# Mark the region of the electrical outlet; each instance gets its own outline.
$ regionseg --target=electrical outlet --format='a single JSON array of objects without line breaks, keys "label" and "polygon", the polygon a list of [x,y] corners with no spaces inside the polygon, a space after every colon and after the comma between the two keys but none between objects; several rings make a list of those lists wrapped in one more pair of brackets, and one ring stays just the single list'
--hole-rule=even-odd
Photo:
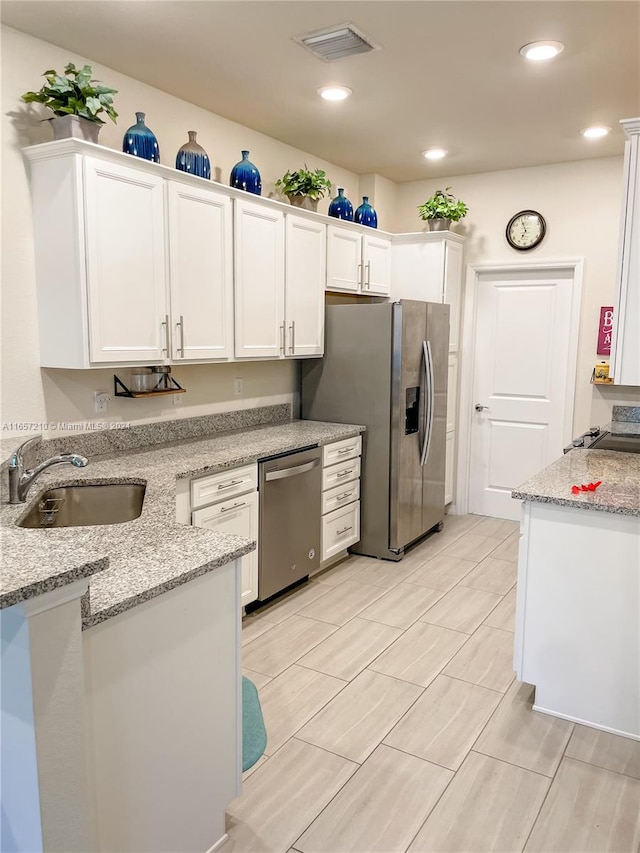
[{"label": "electrical outlet", "polygon": [[179,394],[175,394],[172,398],[173,404],[174,407],[182,405],[183,399],[183,395]]},{"label": "electrical outlet", "polygon": [[234,381],[234,395],[237,397],[241,397],[243,394],[243,378],[236,378]]},{"label": "electrical outlet", "polygon": [[108,408],[108,404],[110,399],[110,395],[108,392],[98,391],[94,391],[94,409],[95,413],[102,414],[107,412]]}]

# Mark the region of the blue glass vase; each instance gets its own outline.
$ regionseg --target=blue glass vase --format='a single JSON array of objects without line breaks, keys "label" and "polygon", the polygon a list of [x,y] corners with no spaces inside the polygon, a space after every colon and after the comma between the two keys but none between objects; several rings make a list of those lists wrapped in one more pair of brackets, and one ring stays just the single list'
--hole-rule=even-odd
[{"label": "blue glass vase", "polygon": [[344,188],[338,188],[338,196],[333,199],[330,204],[328,210],[328,215],[335,218],[353,222],[354,216],[352,203],[344,195]]},{"label": "blue glass vase", "polygon": [[180,147],[176,156],[176,169],[199,176],[206,179],[210,179],[211,173],[210,160],[205,150],[197,143],[196,138],[197,132],[193,131],[188,131],[189,141]]},{"label": "blue glass vase", "polygon": [[262,186],[260,174],[256,166],[249,161],[249,151],[242,150],[242,160],[232,168],[230,176],[230,186],[236,188],[242,189],[246,191],[257,195],[261,195]]},{"label": "blue glass vase", "polygon": [[160,162],[159,146],[155,135],[145,124],[145,113],[141,112],[136,112],[136,124],[130,127],[124,135],[122,147],[123,152],[145,159],[155,162]]},{"label": "blue glass vase", "polygon": [[374,208],[369,204],[368,197],[363,197],[363,203],[355,210],[354,221],[357,223],[368,226],[373,228],[377,228],[377,214]]}]

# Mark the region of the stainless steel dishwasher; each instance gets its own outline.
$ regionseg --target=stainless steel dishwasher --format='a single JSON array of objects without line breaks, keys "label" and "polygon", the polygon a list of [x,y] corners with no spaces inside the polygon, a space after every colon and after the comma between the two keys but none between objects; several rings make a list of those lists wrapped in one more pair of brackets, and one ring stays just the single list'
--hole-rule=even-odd
[{"label": "stainless steel dishwasher", "polygon": [[259,461],[259,561],[258,600],[263,601],[305,577],[320,565],[321,510],[321,448],[316,447]]}]

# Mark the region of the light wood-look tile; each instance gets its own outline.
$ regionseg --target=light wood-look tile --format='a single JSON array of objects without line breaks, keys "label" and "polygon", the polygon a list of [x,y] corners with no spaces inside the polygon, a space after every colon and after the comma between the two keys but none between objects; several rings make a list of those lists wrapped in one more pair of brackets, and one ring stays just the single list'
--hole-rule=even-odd
[{"label": "light wood-look tile", "polygon": [[509,631],[514,632],[515,626],[516,598],[516,588],[514,587],[505,595],[500,603],[489,615],[484,621],[485,625]]},{"label": "light wood-look tile", "polygon": [[422,622],[416,622],[397,640],[368,667],[377,672],[427,687],[465,642],[469,640],[468,635]]},{"label": "light wood-look tile", "polygon": [[499,539],[503,541],[509,536],[513,534],[519,533],[519,522],[515,521],[490,517],[486,517],[477,525],[473,529],[474,533],[480,535]]},{"label": "light wood-look tile", "polygon": [[519,532],[512,534],[491,553],[491,556],[498,559],[509,560],[517,563],[519,550]]},{"label": "light wood-look tile", "polygon": [[302,729],[298,733],[298,737],[315,745],[360,763],[365,760],[422,692],[421,687],[366,670],[361,673]]},{"label": "light wood-look tile", "polygon": [[442,597],[443,592],[418,585],[406,583],[400,583],[381,597],[361,613],[359,617],[402,629],[406,629],[412,624],[438,600]]},{"label": "light wood-look tile", "polygon": [[580,725],[576,725],[564,755],[604,768],[640,779],[640,742],[623,737]]},{"label": "light wood-look tile", "polygon": [[280,623],[306,606],[330,591],[330,586],[311,581],[281,597],[275,602],[260,608],[253,613],[253,618],[259,619],[263,618],[272,623]]},{"label": "light wood-look tile", "polygon": [[369,563],[375,563],[375,559],[356,555],[349,557],[335,566],[314,575],[313,580],[319,583],[333,586],[337,586],[347,580],[351,580],[357,575],[361,568]]},{"label": "light wood-look tile", "polygon": [[419,851],[445,853],[488,853],[495,850],[504,853],[521,853],[549,786],[550,780],[529,771],[471,752],[416,837],[409,850],[413,853]]},{"label": "light wood-look tile", "polygon": [[501,540],[491,537],[481,536],[472,531],[458,538],[444,549],[442,553],[446,555],[479,562],[501,544]]},{"label": "light wood-look tile", "polygon": [[414,572],[417,565],[410,555],[406,555],[400,562],[381,560],[370,561],[359,570],[354,580],[389,590],[395,587],[400,583],[404,581]]},{"label": "light wood-look tile", "polygon": [[287,850],[322,810],[358,767],[355,763],[293,738],[251,775],[244,786],[244,794],[231,803],[227,810],[227,831],[230,837],[220,849],[226,853],[261,853]]},{"label": "light wood-look tile", "polygon": [[454,515],[446,514],[444,521],[444,527],[443,532],[448,534],[455,533],[461,535],[475,528],[485,520],[484,516],[475,514],[459,515]]},{"label": "light wood-look tile", "polygon": [[444,674],[502,692],[507,690],[514,677],[513,664],[513,635],[509,632],[481,625],[464,646],[444,669]]},{"label": "light wood-look tile", "polygon": [[353,580],[347,580],[338,586],[331,589],[324,595],[299,611],[298,615],[307,617],[341,627],[383,594],[384,590],[379,587],[357,582]]},{"label": "light wood-look tile", "polygon": [[474,750],[548,776],[553,776],[557,768],[573,728],[573,723],[532,710],[534,691],[533,686],[515,681],[507,693],[504,699],[474,746]]},{"label": "light wood-look tile", "polygon": [[474,632],[487,616],[501,600],[500,596],[495,594],[465,587],[459,586],[449,591],[419,619],[422,621],[470,634]]},{"label": "light wood-look tile", "polygon": [[277,623],[268,621],[266,618],[258,618],[252,615],[244,617],[242,621],[242,645],[243,647],[276,626]]},{"label": "light wood-look tile", "polygon": [[482,729],[502,698],[500,693],[478,686],[439,675],[385,739],[384,743],[436,764],[455,770],[459,768]]},{"label": "light wood-look tile", "polygon": [[258,690],[259,690],[273,679],[273,678],[262,673],[256,672],[243,667],[243,675],[250,679],[254,684]]},{"label": "light wood-look tile", "polygon": [[298,661],[299,665],[346,680],[351,680],[393,642],[403,631],[392,627],[356,617],[338,630]]},{"label": "light wood-look tile", "polygon": [[503,596],[515,585],[517,578],[517,564],[509,560],[495,559],[492,555],[483,560],[467,575],[461,580],[460,585],[498,594]]},{"label": "light wood-look tile", "polygon": [[452,588],[464,578],[477,564],[474,560],[465,560],[440,554],[433,557],[420,566],[407,578],[407,582],[438,590],[447,591]]},{"label": "light wood-look tile", "polygon": [[627,776],[569,758],[564,757],[525,849],[529,853],[602,853],[607,850],[613,853],[632,853],[640,848],[640,781]]},{"label": "light wood-look tile", "polygon": [[248,669],[275,677],[336,630],[334,626],[325,623],[295,615],[290,617],[284,622],[273,627],[266,633],[243,648],[243,663]]},{"label": "light wood-look tile", "polygon": [[403,853],[424,821],[454,774],[418,758],[381,745],[351,778],[344,787],[296,843],[297,848],[304,853],[392,853]]},{"label": "light wood-look tile", "polygon": [[267,733],[267,745],[265,751],[266,755],[272,755],[310,719],[346,686],[346,682],[328,675],[296,665],[292,665],[268,684],[260,693],[260,701]]}]

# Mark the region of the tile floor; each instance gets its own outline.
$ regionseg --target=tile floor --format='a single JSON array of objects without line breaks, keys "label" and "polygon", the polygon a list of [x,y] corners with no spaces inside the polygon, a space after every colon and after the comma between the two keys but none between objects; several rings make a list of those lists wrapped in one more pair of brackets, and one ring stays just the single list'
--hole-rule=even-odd
[{"label": "tile floor", "polygon": [[244,793],[228,808],[228,841],[220,848],[223,853],[273,851],[309,853],[435,851],[451,853],[519,853],[637,853],[640,843],[640,743],[532,712],[533,687],[515,681],[512,663],[518,524],[480,516],[448,517],[443,532],[432,535],[397,564],[353,556],[278,602],[247,616],[243,624],[243,670],[258,687],[268,734],[267,754],[245,774]]}]

